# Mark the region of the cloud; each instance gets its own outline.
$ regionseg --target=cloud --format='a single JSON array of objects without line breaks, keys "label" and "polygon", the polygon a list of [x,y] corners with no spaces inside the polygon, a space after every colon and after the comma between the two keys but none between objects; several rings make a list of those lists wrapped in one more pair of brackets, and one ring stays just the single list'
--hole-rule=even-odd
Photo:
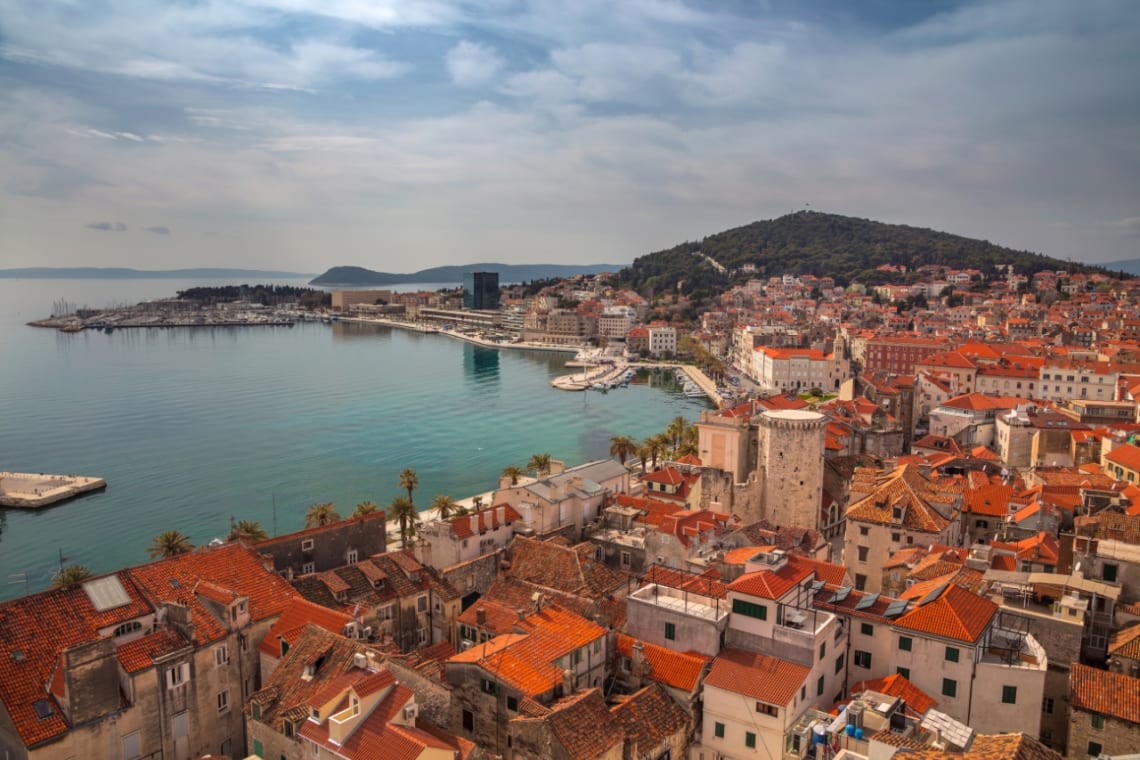
[{"label": "cloud", "polygon": [[472,87],[486,84],[493,80],[506,63],[493,47],[468,40],[462,40],[447,52],[446,65],[453,82],[461,87]]},{"label": "cloud", "polygon": [[167,236],[172,235],[170,228],[165,226],[153,226],[149,227],[145,227],[145,231],[160,235]]},{"label": "cloud", "polygon": [[127,231],[127,224],[120,222],[93,222],[85,225],[87,229],[90,229],[100,231],[123,232]]}]

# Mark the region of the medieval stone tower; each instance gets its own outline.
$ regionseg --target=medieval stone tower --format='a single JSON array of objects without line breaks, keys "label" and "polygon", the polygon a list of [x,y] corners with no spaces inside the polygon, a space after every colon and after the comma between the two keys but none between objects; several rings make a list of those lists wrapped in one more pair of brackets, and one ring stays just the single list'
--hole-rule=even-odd
[{"label": "medieval stone tower", "polygon": [[766,519],[780,526],[818,529],[824,469],[824,454],[826,417],[820,413],[804,410],[769,410],[758,417],[759,431],[757,471],[762,491],[762,513]]}]

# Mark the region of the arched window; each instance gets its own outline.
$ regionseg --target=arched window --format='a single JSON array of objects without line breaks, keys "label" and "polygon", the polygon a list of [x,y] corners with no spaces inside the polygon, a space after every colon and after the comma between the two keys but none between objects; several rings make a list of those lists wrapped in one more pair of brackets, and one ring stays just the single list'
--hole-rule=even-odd
[{"label": "arched window", "polygon": [[121,624],[114,629],[112,636],[116,638],[140,631],[143,627],[142,623],[138,621],[128,621],[128,622]]}]

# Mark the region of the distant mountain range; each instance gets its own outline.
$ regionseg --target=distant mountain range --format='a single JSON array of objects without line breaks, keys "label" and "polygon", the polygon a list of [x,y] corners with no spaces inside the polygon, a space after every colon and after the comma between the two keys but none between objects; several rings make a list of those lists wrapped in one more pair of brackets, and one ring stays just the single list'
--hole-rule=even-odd
[{"label": "distant mountain range", "polygon": [[1129,259],[1127,260],[1121,260],[1099,263],[1097,265],[1111,272],[1122,272],[1129,274],[1140,276],[1140,259]]},{"label": "distant mountain range", "polygon": [[414,283],[461,283],[465,272],[497,272],[501,284],[528,282],[542,279],[570,277],[581,274],[596,274],[600,272],[617,272],[624,265],[610,264],[578,265],[553,265],[549,264],[511,265],[496,263],[475,263],[459,266],[441,266],[406,274],[380,272],[353,266],[335,266],[309,282],[313,285],[329,286],[334,285],[356,286],[367,285],[394,285]]},{"label": "distant mountain range", "polygon": [[910,271],[924,265],[940,265],[956,268],[974,268],[989,273],[1000,265],[1013,265],[1018,273],[1029,275],[1046,269],[1079,272],[1119,272],[1126,261],[1093,266],[1063,261],[1027,251],[1018,251],[984,241],[927,229],[812,211],[803,211],[714,234],[699,241],[683,243],[672,248],[641,256],[619,274],[620,283],[645,294],[679,290],[687,294],[708,296],[749,278],[787,274],[832,276],[841,286],[856,281],[870,286],[888,281],[895,276],[876,270],[882,265],[905,266]]},{"label": "distant mountain range", "polygon": [[66,268],[44,267],[0,269],[0,278],[24,278],[28,279],[51,278],[90,279],[158,279],[227,278],[250,278],[297,279],[310,277],[312,273],[303,273],[269,270],[224,268],[197,268],[166,270],[141,270],[129,268],[75,267]]}]

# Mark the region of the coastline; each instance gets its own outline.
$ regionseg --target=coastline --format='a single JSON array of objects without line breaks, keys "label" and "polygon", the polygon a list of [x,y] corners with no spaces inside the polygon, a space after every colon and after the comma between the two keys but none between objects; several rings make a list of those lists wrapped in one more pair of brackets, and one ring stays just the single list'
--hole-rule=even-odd
[{"label": "coastline", "polygon": [[434,327],[426,328],[416,323],[379,317],[349,317],[339,316],[337,321],[364,324],[369,324],[395,327],[426,334],[438,334],[483,347],[489,348],[555,352],[576,354],[589,346],[584,345],[572,346],[553,346],[546,344],[526,342],[511,342],[491,341],[457,331]]}]

